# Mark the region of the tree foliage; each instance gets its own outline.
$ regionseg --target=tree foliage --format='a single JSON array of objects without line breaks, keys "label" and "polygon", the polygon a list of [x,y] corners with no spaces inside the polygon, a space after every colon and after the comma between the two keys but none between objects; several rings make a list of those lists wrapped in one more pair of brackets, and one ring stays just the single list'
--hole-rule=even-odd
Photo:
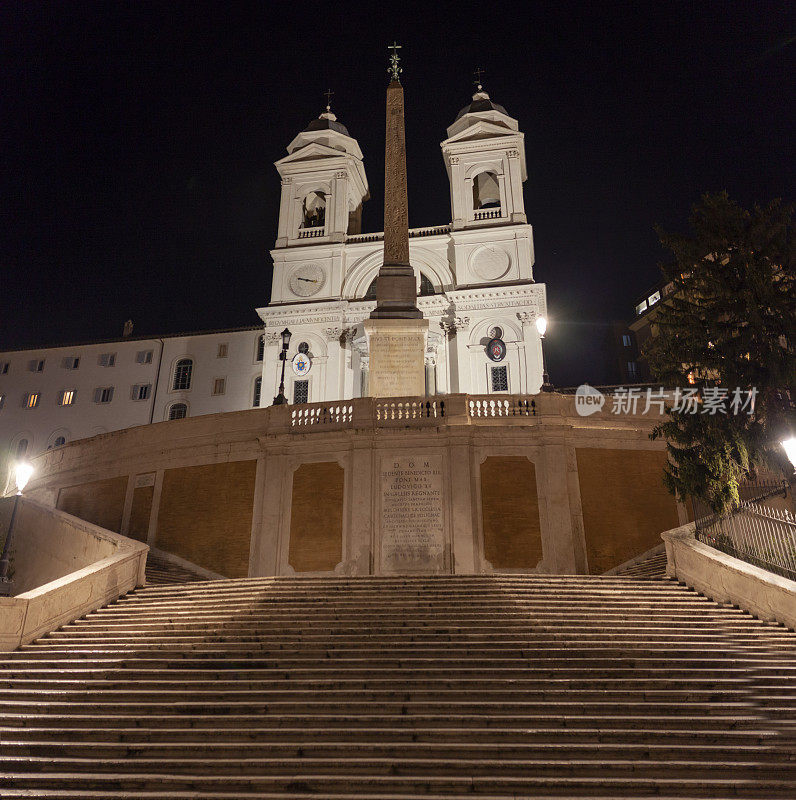
[{"label": "tree foliage", "polygon": [[747,211],[729,199],[726,193],[704,195],[692,211],[689,235],[671,234],[657,229],[662,244],[673,253],[674,259],[661,270],[673,289],[659,305],[653,324],[657,334],[650,339],[644,351],[654,379],[669,387],[697,387],[701,395],[717,386],[731,393],[737,388],[757,391],[752,413],[689,414],[670,409],[667,420],[656,427],[652,438],[665,437],[670,458],[664,479],[668,488],[681,499],[696,497],[722,512],[738,500],[738,481],[758,466],[788,469],[779,442],[793,426],[793,394],[796,383],[796,282],[792,208],[777,201]]}]

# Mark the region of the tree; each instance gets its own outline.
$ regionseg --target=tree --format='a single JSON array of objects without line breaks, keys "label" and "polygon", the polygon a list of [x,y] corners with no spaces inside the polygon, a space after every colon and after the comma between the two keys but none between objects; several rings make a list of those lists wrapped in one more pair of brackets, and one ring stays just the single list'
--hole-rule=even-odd
[{"label": "tree", "polygon": [[[765,206],[744,210],[724,193],[704,195],[691,211],[691,235],[670,234],[655,228],[663,245],[673,252],[674,260],[661,268],[665,278],[674,288],[658,308],[654,333],[644,352],[654,379],[667,386],[696,388],[702,401],[696,414],[671,407],[667,419],[653,430],[652,438],[666,437],[669,460],[663,481],[681,501],[690,496],[706,502],[717,512],[727,511],[738,498],[738,483],[755,467],[782,468],[787,464],[778,442],[794,424],[793,398],[796,385],[796,263],[794,249],[793,208],[775,200]],[[751,409],[726,408],[726,413],[706,413],[705,396],[733,396],[737,388],[755,394]]]}]

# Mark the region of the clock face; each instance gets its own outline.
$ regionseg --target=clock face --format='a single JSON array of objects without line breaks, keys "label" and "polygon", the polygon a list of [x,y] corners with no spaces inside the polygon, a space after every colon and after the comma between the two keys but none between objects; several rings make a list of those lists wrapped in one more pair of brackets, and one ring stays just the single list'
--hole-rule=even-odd
[{"label": "clock face", "polygon": [[291,274],[289,278],[289,287],[293,294],[300,297],[305,297],[314,295],[319,292],[325,283],[325,272],[318,264],[306,264],[296,268]]}]

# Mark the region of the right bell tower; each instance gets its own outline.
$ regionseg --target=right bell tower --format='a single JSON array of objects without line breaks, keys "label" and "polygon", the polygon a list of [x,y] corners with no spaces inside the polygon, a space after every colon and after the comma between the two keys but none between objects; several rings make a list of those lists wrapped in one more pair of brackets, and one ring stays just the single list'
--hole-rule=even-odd
[{"label": "right bell tower", "polygon": [[447,130],[448,138],[440,143],[450,183],[452,223],[453,230],[469,229],[504,224],[526,223],[522,186],[527,177],[523,132],[519,131],[518,121],[510,117],[503,106],[493,102],[478,81],[472,103],[461,109],[454,122]]}]

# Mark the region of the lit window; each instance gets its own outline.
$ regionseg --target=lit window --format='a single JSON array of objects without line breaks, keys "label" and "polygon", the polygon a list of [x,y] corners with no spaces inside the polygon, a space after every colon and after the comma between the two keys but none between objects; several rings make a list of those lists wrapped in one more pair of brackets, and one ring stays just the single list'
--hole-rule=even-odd
[{"label": "lit window", "polygon": [[265,346],[264,335],[258,336],[256,354],[256,362],[262,362],[264,357],[264,348]]},{"label": "lit window", "polygon": [[64,358],[62,364],[63,368],[71,370],[78,369],[80,362],[80,357],[69,356]]},{"label": "lit window", "polygon": [[24,406],[29,409],[35,408],[38,405],[40,396],[38,393],[27,393],[24,397]]},{"label": "lit window", "polygon": [[252,402],[253,407],[260,407],[261,392],[262,382],[262,377],[260,376],[254,380],[253,404]]},{"label": "lit window", "polygon": [[104,353],[99,356],[98,361],[99,365],[103,367],[113,367],[115,364],[116,353]]},{"label": "lit window", "polygon": [[228,343],[219,343],[218,345],[217,358],[226,358],[228,355]]},{"label": "lit window", "polygon": [[173,420],[183,419],[187,417],[187,405],[184,403],[175,403],[170,406],[169,410],[168,419]]},{"label": "lit window", "polygon": [[213,389],[213,395],[221,395],[225,394],[225,378],[218,378],[214,380]]},{"label": "lit window", "polygon": [[75,395],[76,391],[73,389],[67,389],[59,393],[58,400],[58,404],[62,406],[66,406],[74,404]]},{"label": "lit window", "polygon": [[172,390],[186,390],[190,389],[193,363],[192,359],[182,359],[177,362],[175,369]]},{"label": "lit window", "polygon": [[308,403],[309,384],[309,380],[299,380],[294,382],[294,404]]},{"label": "lit window", "polygon": [[637,364],[633,361],[628,361],[627,364],[627,369],[628,379],[633,380],[637,379]]},{"label": "lit window", "polygon": [[95,389],[94,396],[94,402],[100,404],[106,404],[112,402],[114,391],[114,387],[99,387]]},{"label": "lit window", "polygon": [[622,343],[624,347],[631,347],[631,343],[632,344],[630,335],[624,334],[626,335],[622,335]]},{"label": "lit window", "polygon": [[28,367],[29,371],[34,372],[43,372],[45,361],[42,359],[34,359],[28,362]]},{"label": "lit window", "polygon": [[0,362],[0,374],[7,374],[9,370],[9,362]]},{"label": "lit window", "polygon": [[656,303],[660,300],[660,291],[657,291],[651,295],[647,298],[647,302],[650,307]]},{"label": "lit window", "polygon": [[142,364],[148,364],[152,363],[153,357],[153,350],[145,350],[143,351],[139,351],[136,356],[136,362]]},{"label": "lit window", "polygon": [[132,399],[135,401],[147,400],[150,396],[151,390],[151,384],[139,384],[132,387]]},{"label": "lit window", "polygon": [[637,305],[635,310],[637,315],[641,315],[645,312],[647,308],[647,304],[645,299],[645,301],[643,301],[638,305]]},{"label": "lit window", "polygon": [[508,385],[507,366],[503,365],[504,366],[495,366],[491,367],[491,386],[492,392],[508,392]]}]

